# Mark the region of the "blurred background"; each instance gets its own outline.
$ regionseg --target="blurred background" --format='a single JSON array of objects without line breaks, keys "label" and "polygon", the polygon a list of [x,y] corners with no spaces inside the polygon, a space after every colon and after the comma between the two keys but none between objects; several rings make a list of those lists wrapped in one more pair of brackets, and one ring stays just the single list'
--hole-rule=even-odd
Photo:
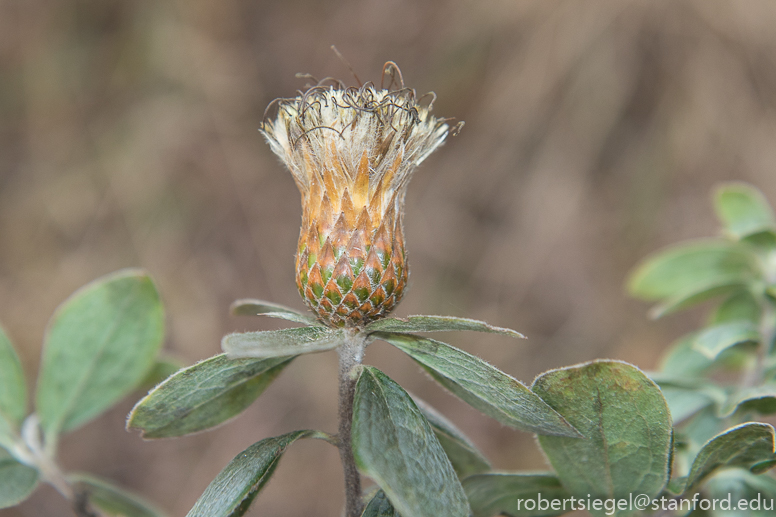
[{"label": "blurred background", "polygon": [[[714,183],[735,178],[752,182],[776,203],[776,3],[772,1],[347,0],[324,2],[309,0],[3,0],[0,4],[0,320],[19,349],[29,378],[34,379],[46,322],[56,306],[81,284],[125,266],[148,268],[157,282],[167,309],[166,352],[189,364],[218,353],[221,336],[226,332],[281,328],[274,320],[231,317],[227,308],[234,299],[253,296],[303,309],[295,287],[293,259],[301,212],[297,188],[257,132],[266,104],[306,86],[296,72],[356,82],[329,46],[336,45],[362,80],[378,80],[384,61],[396,60],[409,87],[438,93],[435,114],[467,121],[464,130],[422,165],[409,189],[405,222],[412,274],[409,292],[395,314],[443,314],[479,318],[526,333],[527,342],[471,333],[441,336],[527,382],[544,370],[602,357],[622,359],[649,370],[672,340],[699,323],[703,310],[648,322],[645,305],[627,298],[623,286],[628,271],[647,253],[681,239],[713,235],[717,230],[709,200]],[[214,431],[181,439],[147,442],[123,430],[125,415],[142,393],[63,439],[60,460],[66,469],[94,472],[143,494],[174,516],[184,516],[206,486],[234,455],[257,440],[299,428],[336,429],[336,354],[327,353],[298,358],[244,415]],[[502,469],[543,469],[546,465],[531,436],[505,428],[454,399],[432,383],[415,364],[385,343],[370,346],[366,359],[445,412]],[[249,515],[338,516],[344,496],[337,450],[320,441],[294,444]],[[18,508],[0,511],[2,517],[69,516],[67,505],[45,486]]]}]

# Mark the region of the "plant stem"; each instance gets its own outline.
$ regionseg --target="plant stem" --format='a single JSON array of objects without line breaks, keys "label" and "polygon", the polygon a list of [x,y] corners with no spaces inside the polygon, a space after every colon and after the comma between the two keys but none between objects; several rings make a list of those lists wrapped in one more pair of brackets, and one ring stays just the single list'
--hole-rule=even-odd
[{"label": "plant stem", "polygon": [[346,517],[360,517],[362,512],[360,476],[356,467],[351,442],[351,431],[356,380],[353,375],[353,371],[356,366],[361,364],[365,343],[365,339],[355,332],[348,335],[338,349],[339,357],[339,427],[338,434],[340,455],[344,471],[346,500]]},{"label": "plant stem", "polygon": [[90,504],[88,492],[74,489],[52,455],[53,448],[47,448],[42,444],[38,415],[32,414],[25,421],[22,427],[22,434],[14,450],[16,458],[24,463],[37,469],[41,480],[51,485],[66,499],[71,503],[71,508],[76,517],[105,517],[102,513],[92,508]]},{"label": "plant stem", "polygon": [[755,362],[752,368],[745,372],[740,384],[740,388],[747,388],[759,385],[764,381],[766,366],[766,361],[768,357],[773,351],[774,343],[776,340],[776,308],[773,303],[768,298],[764,298],[762,305],[762,314],[759,329],[761,340],[758,346]]}]

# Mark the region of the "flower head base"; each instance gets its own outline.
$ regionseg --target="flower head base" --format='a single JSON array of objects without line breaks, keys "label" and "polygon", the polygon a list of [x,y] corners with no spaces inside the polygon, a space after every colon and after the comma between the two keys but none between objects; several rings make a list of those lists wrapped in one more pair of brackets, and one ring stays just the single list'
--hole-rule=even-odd
[{"label": "flower head base", "polygon": [[277,117],[265,122],[261,130],[273,150],[290,170],[302,195],[303,218],[296,259],[296,279],[300,294],[322,322],[331,327],[360,327],[389,313],[402,297],[407,282],[408,272],[402,225],[405,193],[414,168],[443,143],[450,127],[444,121],[430,116],[430,108],[418,104],[414,91],[406,88],[389,91],[368,84],[358,88],[314,86],[296,98],[279,100]]}]

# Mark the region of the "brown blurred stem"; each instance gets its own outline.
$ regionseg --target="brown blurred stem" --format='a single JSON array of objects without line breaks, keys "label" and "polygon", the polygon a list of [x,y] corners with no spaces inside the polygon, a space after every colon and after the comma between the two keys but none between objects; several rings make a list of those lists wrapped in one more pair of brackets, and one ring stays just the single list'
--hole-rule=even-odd
[{"label": "brown blurred stem", "polygon": [[356,466],[351,443],[351,433],[354,397],[357,378],[353,368],[361,364],[365,342],[363,337],[354,332],[348,335],[338,349],[339,357],[339,450],[344,472],[346,499],[346,517],[360,517],[362,512],[361,489],[360,477]]},{"label": "brown blurred stem", "polygon": [[767,366],[766,361],[769,355],[772,354],[776,345],[776,306],[773,300],[764,295],[762,302],[762,312],[759,331],[761,339],[757,349],[755,362],[753,366],[745,371],[739,384],[739,388],[743,389],[760,385],[764,380]]}]

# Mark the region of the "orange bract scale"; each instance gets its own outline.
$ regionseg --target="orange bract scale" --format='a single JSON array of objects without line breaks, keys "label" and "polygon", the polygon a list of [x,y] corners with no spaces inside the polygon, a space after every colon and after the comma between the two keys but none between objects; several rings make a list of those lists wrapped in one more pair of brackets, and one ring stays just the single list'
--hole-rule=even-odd
[{"label": "orange bract scale", "polygon": [[360,327],[389,313],[400,300],[405,290],[409,271],[403,237],[403,213],[406,188],[415,167],[444,141],[449,129],[445,122],[430,115],[430,107],[417,105],[413,90],[378,90],[368,84],[360,88],[313,87],[298,98],[281,100],[276,118],[266,121],[261,130],[273,150],[289,168],[302,195],[303,216],[296,258],[296,280],[300,294],[322,322],[331,327]]}]

